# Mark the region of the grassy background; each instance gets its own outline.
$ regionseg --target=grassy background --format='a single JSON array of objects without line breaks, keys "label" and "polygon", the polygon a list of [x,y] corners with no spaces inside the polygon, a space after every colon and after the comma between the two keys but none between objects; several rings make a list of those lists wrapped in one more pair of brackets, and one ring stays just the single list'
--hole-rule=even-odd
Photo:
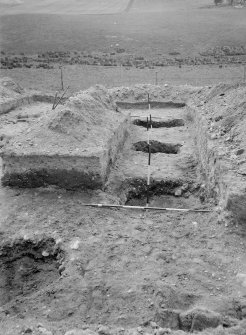
[{"label": "grassy background", "polygon": [[[73,92],[81,90],[97,84],[101,84],[107,87],[122,86],[130,86],[139,83],[146,83],[155,84],[156,78],[156,71],[158,71],[157,76],[158,84],[191,84],[197,86],[208,85],[223,82],[238,82],[243,80],[243,66],[228,66],[221,68],[217,66],[183,66],[181,69],[177,67],[166,67],[153,70],[147,69],[142,70],[133,68],[127,70],[122,67],[115,67],[111,68],[92,66],[83,66],[73,65],[64,67],[64,86],[70,86],[70,91]],[[27,88],[53,92],[60,88],[60,71],[58,68],[53,70],[35,69],[26,69],[2,70],[2,75],[11,77],[23,86]]]},{"label": "grassy background", "polygon": [[[175,51],[179,52],[183,55],[195,55],[199,52],[218,45],[246,45],[246,7],[242,9],[227,6],[215,7],[212,0],[136,0],[129,12],[121,12],[121,7],[118,0],[114,0],[114,5],[106,7],[105,3],[112,3],[112,0],[102,1],[101,12],[120,9],[119,14],[105,15],[80,15],[82,7],[85,13],[89,11],[93,4],[99,0],[70,0],[45,0],[41,2],[36,0],[25,0],[23,5],[5,7],[5,11],[1,10],[2,14],[12,14],[1,16],[1,49],[17,53],[21,52],[30,53],[35,53],[47,50],[80,50],[84,51],[99,50],[109,51],[116,43],[131,53],[147,55],[166,54]],[[72,11],[79,15],[64,14]],[[126,2],[122,0],[125,6]]]},{"label": "grassy background", "polygon": [[[6,5],[6,0],[0,0],[1,15],[0,25],[1,37],[0,42],[1,50],[16,53],[34,54],[50,50],[66,51],[77,50],[88,52],[99,51],[110,53],[117,46],[126,49],[126,53],[152,58],[161,55],[169,57],[169,53],[178,52],[182,56],[197,56],[200,52],[216,46],[233,46],[246,45],[246,8],[239,9],[227,6],[213,6],[213,0],[135,0],[127,13],[123,10],[129,1],[121,0],[51,0],[25,0],[20,5],[12,6]],[[137,83],[155,83],[155,72],[158,71],[158,83],[205,85],[226,81],[241,81],[243,76],[243,66],[228,66],[221,69],[217,66],[184,66],[180,69],[176,67],[166,67],[154,69],[131,69],[73,65],[64,67],[65,86],[70,84],[72,91],[87,88],[92,85],[101,84],[108,86],[131,85]],[[11,77],[25,87],[43,90],[55,91],[59,86],[59,70],[31,69],[21,69],[1,70],[1,75]],[[95,9],[102,14],[90,15],[95,13]],[[119,12],[112,14],[104,13]]]}]

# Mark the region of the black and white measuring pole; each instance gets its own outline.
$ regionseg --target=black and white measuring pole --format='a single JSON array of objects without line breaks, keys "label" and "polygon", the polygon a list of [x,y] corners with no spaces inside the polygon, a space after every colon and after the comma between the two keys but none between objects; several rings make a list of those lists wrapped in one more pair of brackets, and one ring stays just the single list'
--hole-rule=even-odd
[{"label": "black and white measuring pole", "polygon": [[150,188],[150,184],[151,166],[151,148],[150,135],[152,128],[152,123],[151,114],[149,119],[147,116],[147,124],[148,142],[148,167],[147,184],[147,196],[146,207],[150,206],[149,205]]}]

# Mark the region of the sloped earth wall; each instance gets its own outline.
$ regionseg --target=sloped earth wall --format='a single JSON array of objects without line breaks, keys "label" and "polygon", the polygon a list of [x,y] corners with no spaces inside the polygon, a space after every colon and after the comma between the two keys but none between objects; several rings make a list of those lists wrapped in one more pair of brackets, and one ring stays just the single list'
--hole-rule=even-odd
[{"label": "sloped earth wall", "polygon": [[[244,147],[244,133],[242,127],[245,121],[242,109],[242,100],[239,95],[246,90],[245,87],[228,85],[221,84],[211,89],[204,89],[200,96],[200,104],[198,99],[188,101],[187,110],[188,116],[194,122],[193,133],[199,165],[198,166],[200,178],[203,185],[206,196],[214,199],[218,208],[219,218],[223,221],[232,214],[235,221],[239,223],[246,223],[246,182],[244,170],[244,149],[239,149]],[[230,123],[230,131],[221,125]],[[224,98],[226,94],[228,98]],[[223,96],[223,101],[220,101]]]}]

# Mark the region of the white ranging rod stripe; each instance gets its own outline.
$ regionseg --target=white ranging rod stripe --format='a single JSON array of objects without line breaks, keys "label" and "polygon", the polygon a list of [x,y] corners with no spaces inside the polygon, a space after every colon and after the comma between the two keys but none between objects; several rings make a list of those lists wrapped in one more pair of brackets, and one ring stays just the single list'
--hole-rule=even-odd
[{"label": "white ranging rod stripe", "polygon": [[191,212],[196,212],[205,213],[212,212],[212,210],[206,209],[187,209],[169,208],[157,207],[139,206],[131,206],[125,205],[107,204],[86,204],[82,203],[81,206],[88,207],[107,208],[115,208],[134,209],[139,209],[144,210],[148,209],[153,210],[172,211]]}]

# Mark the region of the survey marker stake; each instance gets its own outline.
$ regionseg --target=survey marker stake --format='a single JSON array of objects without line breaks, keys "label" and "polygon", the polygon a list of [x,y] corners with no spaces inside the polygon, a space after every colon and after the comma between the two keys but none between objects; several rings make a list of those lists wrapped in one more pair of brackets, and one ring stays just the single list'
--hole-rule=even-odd
[{"label": "survey marker stake", "polygon": [[115,208],[130,209],[149,210],[171,211],[194,212],[205,213],[212,212],[212,210],[200,209],[185,209],[169,208],[157,207],[139,206],[120,205],[112,204],[98,204],[90,203],[92,204],[82,203],[81,206],[86,207],[108,208]]},{"label": "survey marker stake", "polygon": [[58,92],[57,91],[54,98],[53,107],[52,105],[52,110],[56,109],[55,108],[56,100],[57,100],[57,96]]},{"label": "survey marker stake", "polygon": [[150,104],[150,96],[148,92],[148,107],[149,111],[151,107]]},{"label": "survey marker stake", "polygon": [[148,169],[147,186],[147,199],[146,206],[149,206],[149,199],[150,183],[151,167],[151,147],[150,136],[150,132],[152,129],[152,123],[151,114],[150,117],[150,124],[148,128],[151,129],[148,132]]}]

